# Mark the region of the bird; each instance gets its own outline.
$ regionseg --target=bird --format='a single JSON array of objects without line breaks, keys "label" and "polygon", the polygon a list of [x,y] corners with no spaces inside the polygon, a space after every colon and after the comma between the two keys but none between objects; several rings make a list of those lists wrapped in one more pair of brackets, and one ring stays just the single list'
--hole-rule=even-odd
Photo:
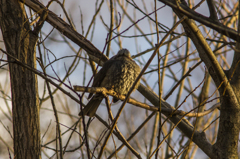
[{"label": "bird", "polygon": [[[111,58],[106,62],[105,62],[100,70],[95,76],[93,82],[92,87],[104,87],[108,89],[109,90],[113,90],[120,95],[126,95],[132,86],[139,74],[141,70],[139,66],[136,63],[131,57],[131,55],[128,49],[122,48],[124,49],[119,50],[117,54]],[[96,111],[101,103],[104,97],[105,96],[101,93],[96,93],[93,97],[93,93],[90,93],[88,99],[91,99],[83,109],[82,111],[83,115],[88,115],[86,116],[92,117],[95,115]],[[140,81],[138,81],[134,88],[134,90],[138,88]],[[114,98],[113,99],[114,103],[118,101],[118,99]],[[81,115],[81,112],[78,114]]]}]

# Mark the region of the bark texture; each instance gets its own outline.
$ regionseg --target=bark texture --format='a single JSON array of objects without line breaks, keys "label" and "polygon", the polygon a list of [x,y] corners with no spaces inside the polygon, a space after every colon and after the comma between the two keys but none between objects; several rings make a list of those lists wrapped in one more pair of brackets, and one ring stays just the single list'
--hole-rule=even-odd
[{"label": "bark texture", "polygon": [[34,159],[41,158],[40,132],[39,119],[39,111],[38,96],[37,79],[35,74],[29,70],[16,64],[11,56],[13,56],[23,63],[33,68],[37,67],[36,66],[36,61],[35,48],[37,39],[37,35],[31,30],[28,20],[26,16],[23,4],[15,0],[0,0],[0,24],[3,37],[7,53],[9,54],[8,56],[10,75],[11,84],[12,102],[12,112],[14,136],[14,158],[21,159],[30,159],[30,158]]},{"label": "bark texture", "polygon": [[[198,145],[208,156],[212,158],[223,159],[233,159],[238,158],[238,141],[239,137],[240,123],[239,88],[240,81],[239,80],[239,71],[236,71],[239,66],[239,54],[234,56],[234,59],[230,71],[224,71],[199,29],[193,20],[186,17],[182,24],[187,35],[192,41],[198,50],[199,56],[206,66],[211,77],[219,91],[221,103],[220,118],[218,134],[216,143],[211,147],[210,151],[205,151],[204,148]],[[179,18],[182,18],[187,15],[181,13],[180,9],[173,9]],[[187,7],[187,3],[184,1],[182,1],[181,6]],[[170,1],[160,0],[167,3]]]}]

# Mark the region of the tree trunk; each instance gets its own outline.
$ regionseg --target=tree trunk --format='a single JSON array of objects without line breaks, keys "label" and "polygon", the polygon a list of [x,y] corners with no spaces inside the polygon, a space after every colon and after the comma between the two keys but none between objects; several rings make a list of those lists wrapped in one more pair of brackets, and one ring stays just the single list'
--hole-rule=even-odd
[{"label": "tree trunk", "polygon": [[30,26],[24,9],[24,5],[15,0],[0,0],[0,24],[5,45],[8,55],[11,85],[12,101],[12,108],[14,139],[14,158],[20,159],[25,158],[29,159],[31,158],[36,159],[41,158],[40,132],[39,115],[38,91],[37,84],[37,78],[35,74],[29,70],[14,63],[15,59],[11,58],[12,56],[16,58],[21,62],[33,68],[36,68],[36,57],[35,48],[37,39],[37,35],[32,31],[30,30]]}]

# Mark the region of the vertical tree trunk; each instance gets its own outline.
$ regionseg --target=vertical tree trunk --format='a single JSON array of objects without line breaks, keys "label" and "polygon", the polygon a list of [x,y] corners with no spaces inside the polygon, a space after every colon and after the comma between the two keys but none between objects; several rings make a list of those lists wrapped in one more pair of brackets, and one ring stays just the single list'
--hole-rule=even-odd
[{"label": "vertical tree trunk", "polygon": [[[35,74],[25,68],[18,65],[14,63],[14,59],[8,56],[9,63],[10,77],[11,82],[12,104],[13,127],[14,133],[14,158],[21,159],[31,158],[36,159],[41,158],[39,115],[38,91],[37,84],[37,78]],[[0,24],[5,45],[8,54],[16,58],[23,63],[34,68],[36,67],[36,59],[35,48],[37,39],[37,35],[36,35],[30,30],[30,26],[25,12],[23,4],[21,4],[15,0],[0,0]]]}]

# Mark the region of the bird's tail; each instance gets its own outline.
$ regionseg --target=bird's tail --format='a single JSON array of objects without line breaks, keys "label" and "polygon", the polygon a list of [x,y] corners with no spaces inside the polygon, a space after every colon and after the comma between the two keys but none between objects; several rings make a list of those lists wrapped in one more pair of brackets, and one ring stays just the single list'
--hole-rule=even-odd
[{"label": "bird's tail", "polygon": [[94,116],[96,111],[100,104],[103,99],[103,97],[104,96],[100,95],[96,94],[98,95],[94,95],[88,103],[84,108],[82,112],[79,113],[79,115],[80,117],[83,112],[83,115],[88,115],[86,116],[92,117]]}]

